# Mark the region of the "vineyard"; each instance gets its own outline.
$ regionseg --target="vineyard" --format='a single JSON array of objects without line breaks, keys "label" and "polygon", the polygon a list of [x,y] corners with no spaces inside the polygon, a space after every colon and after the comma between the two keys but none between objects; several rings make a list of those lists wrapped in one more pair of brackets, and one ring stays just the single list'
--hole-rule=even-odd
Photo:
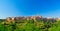
[{"label": "vineyard", "polygon": [[41,21],[35,20],[37,21],[31,20],[26,20],[22,21],[18,20],[20,21],[9,22],[5,21],[0,21],[0,31],[60,31],[60,21],[53,21],[55,22],[51,21],[47,21],[49,20],[45,21],[39,20]]}]

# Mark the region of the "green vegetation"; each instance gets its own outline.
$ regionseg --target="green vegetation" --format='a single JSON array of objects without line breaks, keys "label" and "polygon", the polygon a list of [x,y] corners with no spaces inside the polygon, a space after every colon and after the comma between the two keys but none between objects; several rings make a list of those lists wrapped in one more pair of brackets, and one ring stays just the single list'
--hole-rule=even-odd
[{"label": "green vegetation", "polygon": [[31,20],[25,20],[23,21],[18,21],[10,22],[4,21],[0,21],[0,31],[60,31],[60,21],[54,21],[56,22],[49,21],[43,22],[45,21],[39,21],[35,20],[37,21]]}]

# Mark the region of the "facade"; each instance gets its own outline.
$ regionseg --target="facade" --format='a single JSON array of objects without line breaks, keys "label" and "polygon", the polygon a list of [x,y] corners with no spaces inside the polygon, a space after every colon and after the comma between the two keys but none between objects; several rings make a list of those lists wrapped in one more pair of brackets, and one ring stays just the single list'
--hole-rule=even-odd
[{"label": "facade", "polygon": [[60,18],[54,18],[56,19],[52,18],[48,18],[50,17],[44,18],[41,16],[32,16],[26,17],[22,16],[24,17],[9,17],[5,19],[8,21],[19,21],[28,20],[32,20],[43,21],[51,21],[60,20]]},{"label": "facade", "polygon": [[5,19],[8,21],[9,22],[14,20],[14,18],[9,17]]}]

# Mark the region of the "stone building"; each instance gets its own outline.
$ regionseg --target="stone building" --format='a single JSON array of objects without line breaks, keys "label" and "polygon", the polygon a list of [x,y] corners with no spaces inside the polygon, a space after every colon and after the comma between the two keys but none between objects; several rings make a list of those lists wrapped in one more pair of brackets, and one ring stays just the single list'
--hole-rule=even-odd
[{"label": "stone building", "polygon": [[6,20],[10,22],[10,21],[14,21],[14,17],[7,17]]},{"label": "stone building", "polygon": [[60,21],[60,18],[55,18],[55,20]]},{"label": "stone building", "polygon": [[26,20],[26,17],[15,17],[14,20],[20,20],[21,21],[22,20]]},{"label": "stone building", "polygon": [[28,19],[26,20],[40,20],[38,21],[42,20],[42,16],[30,16],[26,18]]},{"label": "stone building", "polygon": [[35,20],[41,21],[39,20],[42,20],[42,16],[37,16],[36,15]]},{"label": "stone building", "polygon": [[26,20],[41,20],[42,16],[32,16],[26,17],[22,16],[24,17],[9,17],[5,19],[8,21],[14,21],[21,20],[19,21]]},{"label": "stone building", "polygon": [[55,21],[59,18],[56,19],[52,18],[44,18],[41,16],[30,16],[26,17],[22,16],[24,17],[9,17],[5,19],[8,21],[21,21],[28,20],[32,20],[37,21],[35,20],[40,21],[46,21],[44,22],[49,21]]}]

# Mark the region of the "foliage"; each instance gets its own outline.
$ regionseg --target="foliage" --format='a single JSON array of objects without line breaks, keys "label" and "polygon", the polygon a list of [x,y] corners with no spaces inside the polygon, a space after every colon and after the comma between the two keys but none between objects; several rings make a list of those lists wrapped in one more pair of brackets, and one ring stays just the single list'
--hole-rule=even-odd
[{"label": "foliage", "polygon": [[22,21],[18,20],[20,21],[9,22],[5,21],[1,21],[0,24],[0,31],[60,31],[60,21],[57,21],[53,23],[52,21],[47,21],[45,22],[41,20],[39,21],[35,20],[37,21],[31,20],[26,20]]}]

